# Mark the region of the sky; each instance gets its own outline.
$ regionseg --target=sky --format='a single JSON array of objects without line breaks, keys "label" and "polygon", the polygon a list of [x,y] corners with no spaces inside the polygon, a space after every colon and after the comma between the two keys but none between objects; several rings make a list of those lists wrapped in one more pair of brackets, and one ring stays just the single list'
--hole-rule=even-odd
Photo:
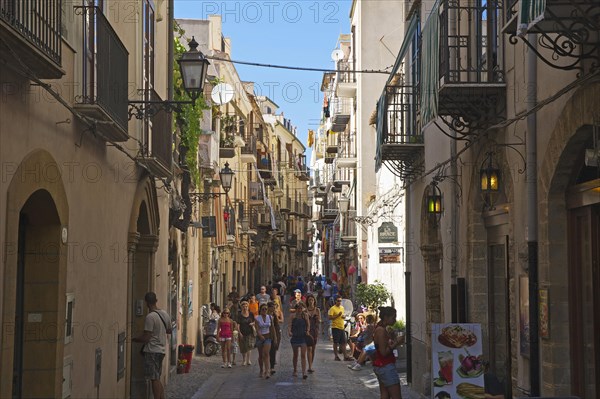
[{"label": "sky", "polygon": [[[231,38],[233,60],[279,65],[336,69],[330,53],[338,47],[338,35],[350,33],[349,13],[352,1],[348,0],[246,1],[219,1],[175,0],[175,17],[206,19],[209,14],[221,14],[223,22],[223,36]],[[282,112],[297,128],[297,135],[306,147],[308,129],[317,129],[322,107],[323,94],[320,90],[323,73],[265,68],[235,64],[241,80],[255,82],[255,91],[257,95],[267,95],[280,107],[278,112]]]}]

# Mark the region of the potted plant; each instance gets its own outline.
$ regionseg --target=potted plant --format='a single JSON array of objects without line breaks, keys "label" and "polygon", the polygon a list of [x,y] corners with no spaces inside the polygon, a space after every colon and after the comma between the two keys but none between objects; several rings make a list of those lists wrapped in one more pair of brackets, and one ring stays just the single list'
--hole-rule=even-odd
[{"label": "potted plant", "polygon": [[398,347],[405,344],[405,321],[401,319],[396,321],[393,325],[387,327],[388,332],[390,336],[390,338],[394,343],[393,347]]}]

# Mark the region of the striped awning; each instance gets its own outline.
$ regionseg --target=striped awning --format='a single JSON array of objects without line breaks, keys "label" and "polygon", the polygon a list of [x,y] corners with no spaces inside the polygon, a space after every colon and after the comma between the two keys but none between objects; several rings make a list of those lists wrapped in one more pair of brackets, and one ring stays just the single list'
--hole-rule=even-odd
[{"label": "striped awning", "polygon": [[544,15],[546,8],[546,0],[521,0],[519,9],[517,33],[521,36],[525,35],[537,23],[544,19]]},{"label": "striped awning", "polygon": [[421,43],[421,70],[420,72],[421,86],[420,100],[422,124],[423,127],[437,117],[438,111],[439,69],[439,38],[440,34],[439,23],[439,2],[436,2],[423,28]]},{"label": "striped awning", "polygon": [[[213,202],[213,214],[215,215],[216,223],[216,237],[214,238],[214,242],[216,246],[223,246],[227,244],[227,226],[224,219],[223,212],[222,196],[216,196]],[[213,188],[213,192],[218,192],[218,188]]]}]

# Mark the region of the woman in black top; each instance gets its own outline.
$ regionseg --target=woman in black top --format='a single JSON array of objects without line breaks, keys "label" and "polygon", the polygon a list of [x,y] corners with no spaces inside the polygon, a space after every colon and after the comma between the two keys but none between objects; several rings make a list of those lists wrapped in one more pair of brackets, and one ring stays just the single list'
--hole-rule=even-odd
[{"label": "woman in black top", "polygon": [[242,355],[243,361],[242,365],[251,365],[250,356],[255,344],[254,325],[255,321],[254,316],[249,310],[249,305],[247,301],[243,301],[240,303],[241,307],[241,312],[239,313],[238,320],[239,344]]}]

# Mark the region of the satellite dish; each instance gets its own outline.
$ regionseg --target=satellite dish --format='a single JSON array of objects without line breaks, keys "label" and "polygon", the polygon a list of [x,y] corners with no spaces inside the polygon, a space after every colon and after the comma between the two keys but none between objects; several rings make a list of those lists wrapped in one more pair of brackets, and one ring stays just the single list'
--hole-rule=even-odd
[{"label": "satellite dish", "polygon": [[335,49],[331,54],[331,57],[333,61],[339,61],[343,59],[344,58],[344,54],[343,50],[339,49]]},{"label": "satellite dish", "polygon": [[213,102],[219,105],[223,105],[229,102],[233,99],[235,93],[233,87],[226,83],[219,83],[212,89],[211,94],[211,98]]}]

